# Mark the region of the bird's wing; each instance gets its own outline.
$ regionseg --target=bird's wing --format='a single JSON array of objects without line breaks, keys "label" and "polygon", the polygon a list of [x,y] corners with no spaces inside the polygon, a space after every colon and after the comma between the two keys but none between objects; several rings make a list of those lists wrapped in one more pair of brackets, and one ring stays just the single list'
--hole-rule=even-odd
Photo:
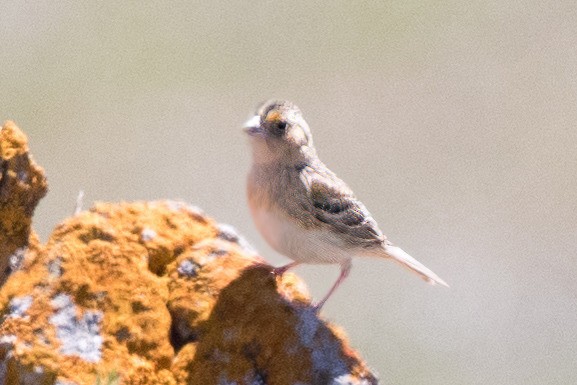
[{"label": "bird's wing", "polygon": [[307,193],[301,206],[310,212],[315,220],[328,227],[332,230],[345,236],[354,244],[364,247],[374,246],[385,241],[385,237],[367,209],[354,195],[349,187],[323,164],[320,162],[316,164],[304,167],[301,171],[300,177]]}]

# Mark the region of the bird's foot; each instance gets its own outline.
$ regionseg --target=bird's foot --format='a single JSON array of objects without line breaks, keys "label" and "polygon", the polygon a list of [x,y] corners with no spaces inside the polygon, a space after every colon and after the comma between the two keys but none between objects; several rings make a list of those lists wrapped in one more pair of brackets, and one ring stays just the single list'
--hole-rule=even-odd
[{"label": "bird's foot", "polygon": [[315,314],[319,314],[324,304],[324,301],[322,301],[320,302],[311,304],[311,307],[312,309]]},{"label": "bird's foot", "polygon": [[272,269],[271,273],[276,276],[282,276],[285,272],[299,264],[298,262],[293,262],[286,265],[275,268]]}]

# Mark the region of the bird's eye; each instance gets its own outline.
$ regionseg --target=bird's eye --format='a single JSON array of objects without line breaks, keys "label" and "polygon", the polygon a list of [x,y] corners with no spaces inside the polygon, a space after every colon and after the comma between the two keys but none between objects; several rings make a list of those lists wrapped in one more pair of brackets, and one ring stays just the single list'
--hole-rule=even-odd
[{"label": "bird's eye", "polygon": [[282,121],[281,121],[277,123],[277,128],[279,132],[284,132],[286,130],[287,124],[286,122]]}]

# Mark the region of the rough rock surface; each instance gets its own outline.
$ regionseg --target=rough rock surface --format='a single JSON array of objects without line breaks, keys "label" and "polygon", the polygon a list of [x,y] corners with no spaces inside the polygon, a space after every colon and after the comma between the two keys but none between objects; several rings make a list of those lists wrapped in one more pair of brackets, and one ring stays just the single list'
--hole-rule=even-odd
[{"label": "rough rock surface", "polygon": [[37,237],[31,234],[31,221],[33,212],[40,199],[46,194],[47,185],[43,170],[35,164],[28,153],[27,138],[16,126],[13,122],[8,121],[0,129],[0,287],[8,276],[19,267],[27,247],[34,248],[38,245]]},{"label": "rough rock surface", "polygon": [[[44,194],[46,187],[42,171],[28,162],[26,139],[12,123],[0,133],[2,178],[8,175],[9,183],[0,180],[0,224],[7,233],[0,235],[0,250],[20,250],[20,268],[12,272],[0,290],[0,384],[28,384],[93,385],[116,377],[121,384],[213,384],[217,385],[300,384],[377,384],[376,380],[356,353],[350,348],[342,331],[321,319],[312,311],[304,285],[293,273],[277,278],[270,274],[270,269],[230,226],[219,225],[197,208],[184,203],[171,201],[99,204],[66,220],[55,229],[46,245],[40,245],[29,229],[34,205]],[[28,176],[17,181],[10,180],[19,172],[18,166],[27,169]],[[22,139],[15,146],[3,142],[11,135]],[[10,148],[24,160],[15,162],[4,148]]]}]

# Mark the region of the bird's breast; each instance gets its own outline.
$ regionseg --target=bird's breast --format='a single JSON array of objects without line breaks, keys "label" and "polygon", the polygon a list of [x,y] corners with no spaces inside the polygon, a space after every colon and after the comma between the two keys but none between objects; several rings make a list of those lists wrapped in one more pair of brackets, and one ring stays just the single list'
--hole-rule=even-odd
[{"label": "bird's breast", "polygon": [[[248,188],[248,201],[253,219],[258,230],[270,246],[278,252],[296,261],[307,263],[340,263],[351,258],[353,254],[342,238],[325,227],[319,226],[312,226],[304,219],[311,214],[305,211],[300,212],[294,200],[294,191],[292,195],[288,190],[295,187],[282,178],[287,177],[286,173],[275,173],[268,172],[266,176],[253,169],[249,175]],[[294,210],[290,210],[291,206]]]},{"label": "bird's breast", "polygon": [[283,246],[284,242],[284,238],[287,234],[287,224],[278,215],[263,207],[255,207],[251,206],[252,215],[256,226],[259,231],[272,248],[281,253],[285,254],[286,250]]},{"label": "bird's breast", "polygon": [[350,259],[355,255],[343,244],[342,239],[328,231],[320,229],[310,229],[300,226],[298,222],[276,212],[265,209],[254,208],[253,213],[253,218],[258,229],[270,246],[278,252],[296,261],[304,263],[341,263]]}]

